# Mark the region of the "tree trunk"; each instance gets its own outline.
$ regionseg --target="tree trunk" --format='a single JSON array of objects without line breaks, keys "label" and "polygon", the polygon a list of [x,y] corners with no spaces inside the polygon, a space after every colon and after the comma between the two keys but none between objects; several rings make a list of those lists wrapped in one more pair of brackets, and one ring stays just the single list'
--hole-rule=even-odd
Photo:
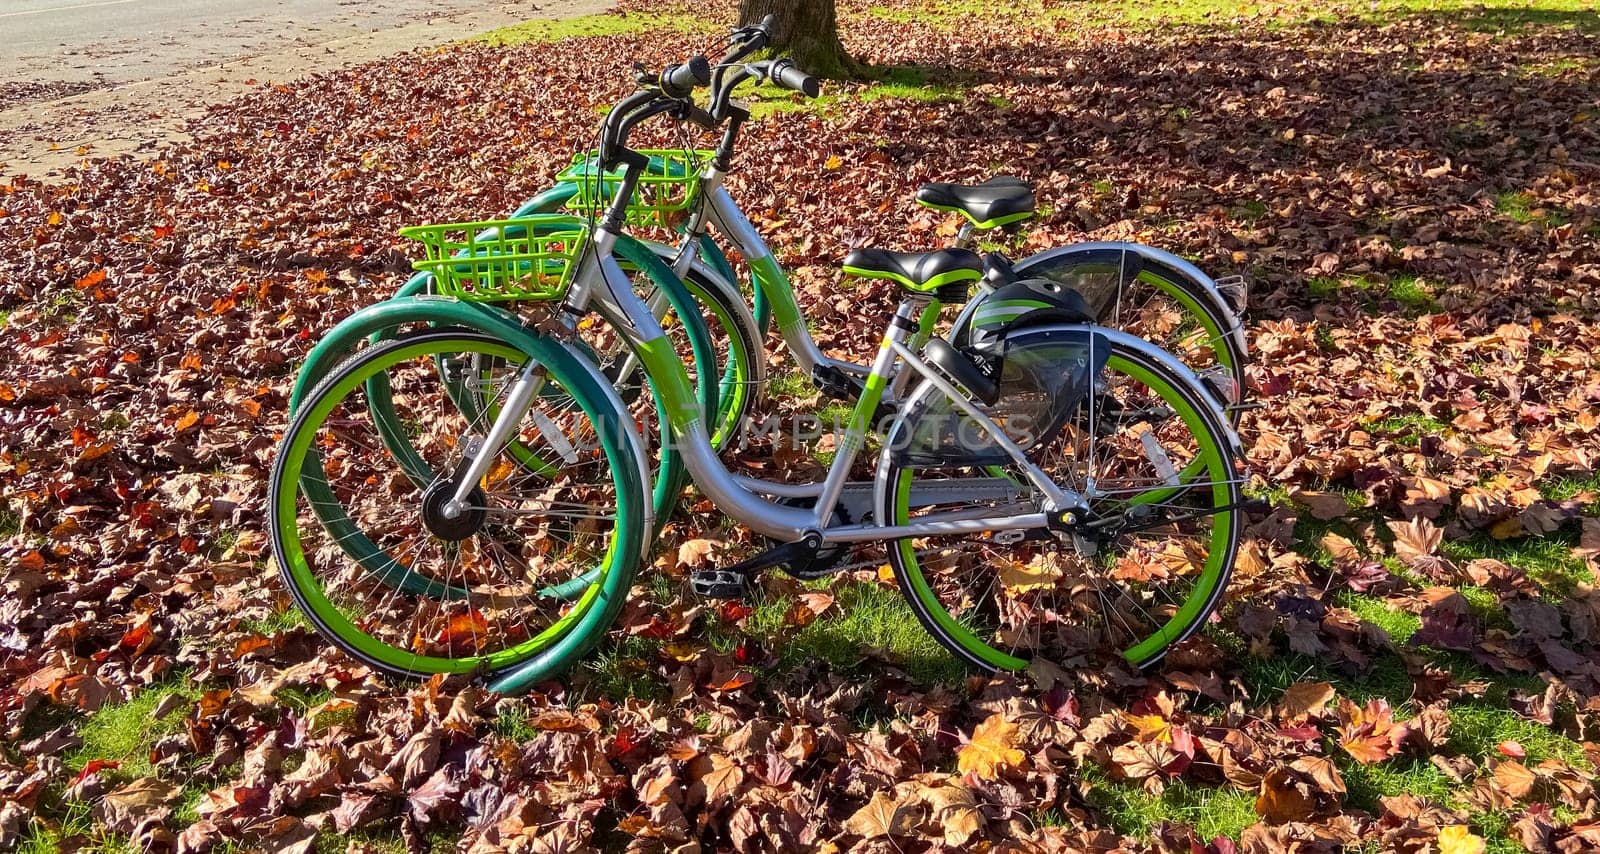
[{"label": "tree trunk", "polygon": [[746,26],[760,22],[768,13],[777,16],[769,48],[774,54],[792,57],[799,67],[814,76],[831,79],[846,79],[860,75],[860,67],[845,51],[839,39],[835,0],[739,0],[739,26]]}]

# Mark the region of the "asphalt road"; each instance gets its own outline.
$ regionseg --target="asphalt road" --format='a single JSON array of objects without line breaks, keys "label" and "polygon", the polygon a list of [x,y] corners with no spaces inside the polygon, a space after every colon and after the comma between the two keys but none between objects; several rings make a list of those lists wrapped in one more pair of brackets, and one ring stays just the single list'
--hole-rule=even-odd
[{"label": "asphalt road", "polygon": [[50,178],[85,157],[153,154],[164,143],[187,138],[188,123],[212,105],[264,85],[288,83],[308,74],[384,58],[405,50],[462,39],[501,26],[535,18],[564,18],[598,13],[612,7],[609,0],[185,0],[0,0],[0,181],[18,173]]},{"label": "asphalt road", "polygon": [[538,15],[539,3],[474,0],[173,0],[0,0],[0,83],[57,86],[62,89],[119,84],[160,77],[193,68],[216,65],[239,58],[317,44],[465,12],[492,9],[505,12],[509,20]]}]

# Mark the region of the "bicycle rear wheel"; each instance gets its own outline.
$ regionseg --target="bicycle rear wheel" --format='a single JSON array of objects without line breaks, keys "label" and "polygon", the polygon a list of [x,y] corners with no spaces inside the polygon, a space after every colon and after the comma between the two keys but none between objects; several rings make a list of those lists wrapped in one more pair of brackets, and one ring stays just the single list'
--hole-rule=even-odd
[{"label": "bicycle rear wheel", "polygon": [[[1077,513],[1086,523],[1062,535],[1045,530],[904,538],[888,549],[896,580],[924,627],[961,659],[980,670],[1019,669],[1038,657],[1066,666],[1100,655],[1116,655],[1139,667],[1153,663],[1204,623],[1223,593],[1236,556],[1241,524],[1239,475],[1231,434],[1206,394],[1151,352],[1152,348],[1116,340],[1095,386],[1052,434],[1027,453],[1054,483],[1083,498]],[[945,398],[927,381],[908,398],[907,416],[892,432],[881,461],[887,486],[880,512],[888,524],[905,525],[939,512],[956,511],[979,518],[1039,512],[1042,500],[1016,465],[966,459],[915,459],[904,448],[950,411]],[[1013,370],[1031,354],[1049,359],[1052,330],[1030,330],[1008,338],[1006,374],[994,416],[1014,424],[1029,402],[1048,394],[1045,377],[1071,371],[1070,364],[1054,371],[1042,360],[1031,370]],[[958,496],[935,503],[913,501],[914,484],[929,485],[944,479],[992,479],[1001,472],[1016,485],[1011,495],[971,499],[957,489],[921,490],[925,495]]]},{"label": "bicycle rear wheel", "polygon": [[[284,435],[270,482],[269,521],[275,558],[294,597],[319,631],[354,657],[385,672],[405,676],[501,670],[551,649],[598,600],[602,583],[636,571],[647,518],[639,457],[617,400],[576,357],[550,344],[536,358],[493,336],[452,329],[411,333],[370,347],[341,363],[304,399]],[[492,426],[482,410],[464,414],[446,388],[451,381],[473,387],[478,398],[502,401],[531,365],[529,379],[542,385],[512,442],[498,450],[487,474],[469,491],[466,506],[453,514],[448,506],[469,459]],[[514,446],[563,462],[556,470],[532,471],[507,450]],[[368,395],[380,387],[388,400],[375,410]]]}]

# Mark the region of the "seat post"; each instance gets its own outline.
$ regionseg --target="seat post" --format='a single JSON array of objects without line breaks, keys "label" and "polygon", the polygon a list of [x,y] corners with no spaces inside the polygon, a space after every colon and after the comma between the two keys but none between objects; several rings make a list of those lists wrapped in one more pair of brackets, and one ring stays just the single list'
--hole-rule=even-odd
[{"label": "seat post", "polygon": [[964,221],[961,226],[952,245],[953,248],[965,249],[969,249],[975,244],[974,237],[976,230],[971,221]]}]

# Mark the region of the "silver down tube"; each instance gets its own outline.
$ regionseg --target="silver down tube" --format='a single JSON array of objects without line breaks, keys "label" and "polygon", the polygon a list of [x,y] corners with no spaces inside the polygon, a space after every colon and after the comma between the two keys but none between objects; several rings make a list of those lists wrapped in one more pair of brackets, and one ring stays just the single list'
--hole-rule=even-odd
[{"label": "silver down tube", "polygon": [[[712,225],[729,239],[752,267],[769,266],[778,269],[773,253],[724,188],[717,186],[708,191],[702,183],[702,191],[706,196],[706,212]],[[817,346],[802,320],[796,319],[787,324],[779,322],[780,332],[799,368],[808,374],[818,365],[831,363],[843,369],[861,369],[849,363],[840,363],[824,355]],[[761,275],[763,283],[768,276]]]},{"label": "silver down tube", "polygon": [[[785,541],[796,540],[814,528],[812,510],[778,505],[764,500],[743,488],[724,466],[713,448],[685,371],[681,376],[684,400],[668,400],[668,416],[673,426],[672,437],[697,487],[720,510],[761,534]],[[665,339],[665,333],[646,305],[632,290],[631,283],[612,257],[607,246],[602,245],[597,257],[606,283],[596,294],[596,307],[636,345],[648,345]],[[661,377],[660,388],[672,388],[677,381]]]}]

